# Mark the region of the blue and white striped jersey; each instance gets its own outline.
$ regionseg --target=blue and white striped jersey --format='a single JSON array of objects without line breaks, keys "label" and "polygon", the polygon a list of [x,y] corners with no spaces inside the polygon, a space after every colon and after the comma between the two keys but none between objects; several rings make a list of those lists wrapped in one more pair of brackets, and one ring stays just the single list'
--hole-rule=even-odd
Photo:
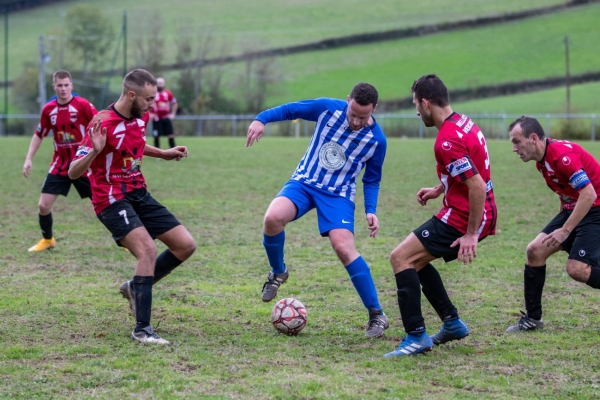
[{"label": "blue and white striped jersey", "polygon": [[354,202],[356,191],[356,178],[364,167],[365,172],[362,178],[366,213],[376,213],[379,189],[387,144],[385,135],[376,122],[357,131],[352,131],[346,118],[347,100],[320,98],[313,100],[305,100],[286,104],[263,111],[255,119],[265,124],[285,120],[303,119],[316,122],[316,126],[309,146],[291,178],[312,186],[349,199]]}]

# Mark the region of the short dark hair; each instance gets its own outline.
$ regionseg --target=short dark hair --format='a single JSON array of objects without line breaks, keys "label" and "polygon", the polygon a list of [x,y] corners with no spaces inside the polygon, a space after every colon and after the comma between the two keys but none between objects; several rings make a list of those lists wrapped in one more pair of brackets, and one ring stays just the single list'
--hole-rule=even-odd
[{"label": "short dark hair", "polygon": [[156,86],[157,82],[153,75],[147,71],[143,69],[136,69],[129,72],[125,77],[123,81],[123,91],[132,90],[136,93],[147,84],[154,86]]},{"label": "short dark hair", "polygon": [[421,77],[415,81],[412,86],[412,92],[419,103],[421,103],[424,98],[434,105],[440,107],[444,107],[449,105],[449,98],[448,91],[445,85],[437,75],[433,74],[429,74]]},{"label": "short dark hair", "polygon": [[366,106],[372,104],[374,108],[378,103],[378,92],[376,88],[372,85],[364,82],[360,82],[355,85],[352,90],[349,96],[350,99],[354,99],[359,105]]},{"label": "short dark hair", "polygon": [[53,83],[57,83],[55,82],[59,79],[63,79],[67,78],[72,81],[72,79],[71,75],[68,71],[64,70],[57,70],[53,75]]},{"label": "short dark hair", "polygon": [[544,131],[541,125],[537,119],[529,116],[521,116],[510,124],[508,129],[509,133],[518,123],[522,131],[524,137],[529,138],[532,133],[535,133],[539,139],[544,139],[545,135]]}]

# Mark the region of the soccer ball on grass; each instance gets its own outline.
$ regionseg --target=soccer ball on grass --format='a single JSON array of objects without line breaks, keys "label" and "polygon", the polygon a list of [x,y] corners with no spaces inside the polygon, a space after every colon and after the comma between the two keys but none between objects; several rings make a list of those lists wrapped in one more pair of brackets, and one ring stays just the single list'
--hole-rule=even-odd
[{"label": "soccer ball on grass", "polygon": [[289,335],[296,335],[305,327],[307,320],[307,311],[304,305],[299,300],[291,298],[286,298],[281,300],[280,300],[274,305],[271,316],[271,321],[274,327],[281,333]]}]

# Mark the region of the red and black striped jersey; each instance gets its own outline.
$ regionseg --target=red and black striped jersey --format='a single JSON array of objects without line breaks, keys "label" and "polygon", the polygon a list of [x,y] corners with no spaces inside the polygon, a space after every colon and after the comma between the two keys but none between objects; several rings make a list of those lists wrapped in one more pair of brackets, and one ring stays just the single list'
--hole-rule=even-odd
[{"label": "red and black striped jersey", "polygon": [[156,120],[161,120],[165,118],[171,111],[172,104],[178,103],[176,99],[170,91],[166,89],[159,92],[157,91],[152,110]]},{"label": "red and black striped jersey", "polygon": [[598,197],[591,207],[600,207],[600,165],[596,159],[588,152],[579,145],[565,140],[556,140],[548,138],[546,141],[546,150],[543,158],[540,162],[536,162],[536,167],[542,174],[549,188],[559,195],[562,209],[573,210],[575,207],[579,198],[579,191],[588,185],[592,185]]},{"label": "red and black striped jersey", "polygon": [[486,142],[483,134],[477,125],[467,116],[454,113],[445,120],[440,129],[434,147],[437,174],[444,187],[445,193],[442,210],[436,215],[439,219],[463,233],[467,233],[469,214],[469,199],[468,188],[463,182],[478,173],[486,184],[486,198],[484,211],[478,232],[481,237],[495,234],[497,214],[492,185],[490,163]]},{"label": "red and black striped jersey", "polygon": [[94,106],[87,100],[79,96],[74,96],[69,102],[63,105],[59,104],[56,99],[49,101],[44,107],[41,114],[40,121],[36,130],[35,134],[42,139],[52,133],[54,144],[54,152],[49,171],[50,174],[62,176],[67,176],[68,172],[69,166],[75,155],[76,150],[81,143],[87,126],[97,112]]},{"label": "red and black striped jersey", "polygon": [[[148,112],[141,118],[127,118],[118,113],[112,104],[108,109],[102,111],[96,116],[102,120],[101,129],[107,128],[106,143],[104,148],[92,162],[88,171],[88,176],[91,182],[92,198],[92,203],[97,214],[109,205],[123,198],[125,194],[135,190],[146,187],[145,179],[141,171],[142,160],[146,143],[146,129],[149,117]],[[77,152],[75,159],[82,158],[92,150],[92,145],[90,137],[87,132]]]}]

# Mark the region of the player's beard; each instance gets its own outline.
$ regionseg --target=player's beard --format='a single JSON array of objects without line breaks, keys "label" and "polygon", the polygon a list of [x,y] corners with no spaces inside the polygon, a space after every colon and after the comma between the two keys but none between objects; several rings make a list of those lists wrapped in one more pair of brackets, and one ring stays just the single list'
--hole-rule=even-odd
[{"label": "player's beard", "polygon": [[142,118],[144,115],[146,111],[142,111],[142,110],[137,101],[134,101],[132,104],[131,109],[131,113],[132,117],[137,118]]}]

